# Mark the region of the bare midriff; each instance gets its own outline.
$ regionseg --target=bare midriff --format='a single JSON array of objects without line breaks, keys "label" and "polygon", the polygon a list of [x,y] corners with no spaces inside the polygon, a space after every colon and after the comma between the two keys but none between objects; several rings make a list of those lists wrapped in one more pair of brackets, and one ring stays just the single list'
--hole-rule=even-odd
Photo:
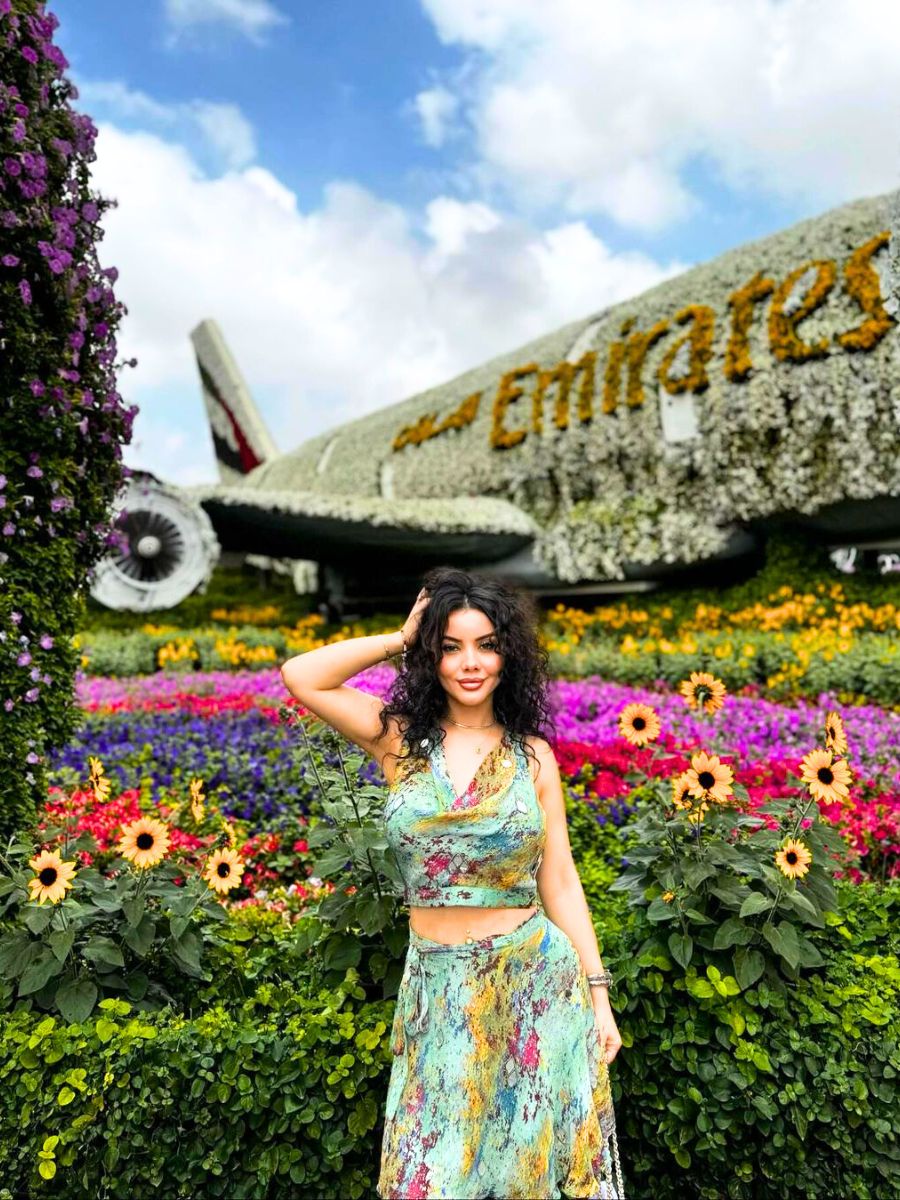
[{"label": "bare midriff", "polygon": [[536,906],[525,908],[486,908],[471,906],[442,906],[436,907],[410,906],[410,928],[419,935],[442,944],[459,944],[493,935],[510,932],[538,910]]}]

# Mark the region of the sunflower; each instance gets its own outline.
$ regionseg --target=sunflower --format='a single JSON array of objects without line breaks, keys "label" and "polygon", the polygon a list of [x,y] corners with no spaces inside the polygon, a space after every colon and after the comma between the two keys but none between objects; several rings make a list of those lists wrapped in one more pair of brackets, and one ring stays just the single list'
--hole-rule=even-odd
[{"label": "sunflower", "polygon": [[708,755],[702,750],[693,755],[690,768],[684,774],[690,793],[698,799],[725,804],[732,794],[733,772],[731,767],[720,762],[716,755]]},{"label": "sunflower", "polygon": [[684,812],[688,820],[695,824],[701,821],[709,807],[707,799],[698,799],[692,796],[686,772],[672,779],[673,795],[673,803],[676,808]]},{"label": "sunflower", "polygon": [[237,853],[231,846],[215,851],[209,859],[203,874],[210,888],[220,893],[226,893],[241,884],[244,865]]},{"label": "sunflower", "polygon": [[693,800],[685,773],[682,773],[672,779],[673,803],[676,808],[683,809],[688,809],[693,807]]},{"label": "sunflower", "polygon": [[692,672],[690,678],[681,682],[679,690],[691,708],[701,707],[706,713],[711,713],[723,707],[726,690],[722,681],[707,672]]},{"label": "sunflower", "polygon": [[77,863],[73,861],[63,861],[56,851],[42,851],[28,862],[35,872],[35,877],[27,881],[32,893],[31,898],[41,904],[46,900],[55,904],[64,898],[66,891],[72,887],[72,879],[76,871]]},{"label": "sunflower", "polygon": [[834,760],[831,750],[815,749],[807,754],[801,762],[801,779],[807,785],[812,796],[819,800],[827,802],[840,802],[849,799],[849,786],[852,781],[848,764],[842,759]]},{"label": "sunflower", "polygon": [[652,707],[641,703],[631,703],[622,710],[619,720],[619,731],[624,738],[632,744],[640,747],[656,739],[660,732],[660,723],[658,715]]},{"label": "sunflower", "polygon": [[786,876],[790,878],[803,877],[808,871],[812,856],[808,846],[801,840],[789,839],[776,853],[774,857],[778,869]]},{"label": "sunflower", "polygon": [[103,803],[108,799],[111,789],[111,782],[105,775],[104,769],[101,760],[93,756],[89,756],[90,784],[98,803]]},{"label": "sunflower", "polygon": [[149,817],[142,817],[123,828],[118,847],[121,854],[139,868],[143,869],[156,866],[168,852],[170,845],[170,836],[167,827],[157,819]]},{"label": "sunflower", "polygon": [[846,755],[848,745],[841,717],[836,711],[830,711],[826,714],[825,725],[825,742],[827,749],[838,755]]},{"label": "sunflower", "polygon": [[205,812],[203,788],[203,781],[198,777],[190,780],[191,806],[191,811],[195,822],[199,824],[203,819]]}]

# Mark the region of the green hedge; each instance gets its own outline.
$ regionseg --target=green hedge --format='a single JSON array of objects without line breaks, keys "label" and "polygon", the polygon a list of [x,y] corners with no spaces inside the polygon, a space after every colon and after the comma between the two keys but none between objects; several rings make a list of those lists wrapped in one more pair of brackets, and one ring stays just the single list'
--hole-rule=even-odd
[{"label": "green hedge", "polygon": [[242,1005],[229,1010],[219,1004],[192,1020],[167,1012],[135,1014],[122,1000],[103,1001],[105,1011],[95,1020],[69,1026],[51,1017],[19,1011],[3,1019],[0,1030],[0,1180],[13,1192],[94,1200],[99,1195],[126,1200],[162,1197],[358,1197],[371,1192],[380,1134],[393,1002],[368,1002],[352,967],[340,987],[308,994],[302,986],[262,984]]},{"label": "green hedge", "polygon": [[[835,655],[829,662],[820,652],[812,655],[804,663],[791,647],[786,633],[751,631],[698,633],[692,636],[698,650],[692,653],[647,651],[623,654],[620,635],[597,634],[569,654],[550,653],[550,670],[556,677],[583,678],[595,675],[605,680],[643,687],[659,680],[673,687],[694,671],[707,670],[718,676],[732,693],[750,684],[762,688],[769,699],[775,700],[800,695],[816,697],[823,692],[835,693],[846,703],[858,698],[890,707],[897,704],[900,697],[900,638],[880,633],[857,633],[850,649]],[[739,654],[719,657],[714,650],[726,643],[754,646],[754,654],[741,663]],[[768,677],[793,666],[800,669],[783,682],[767,686]]]},{"label": "green hedge", "polygon": [[761,983],[741,993],[734,979],[710,967],[700,975],[692,965],[686,972],[658,951],[642,952],[652,930],[641,910],[635,915],[611,969],[621,978],[615,1005],[624,1046],[612,1070],[623,1163],[635,1194],[661,1200],[779,1200],[787,1195],[810,1200],[882,1200],[900,1194],[900,1146],[895,1135],[900,1064],[900,920],[900,885],[842,884],[842,916],[814,939],[826,960],[823,968],[805,974],[797,984],[776,990]]},{"label": "green hedge", "polygon": [[[372,1196],[378,1167],[394,1001],[376,998],[352,966],[330,989],[313,984],[301,964],[285,972],[291,938],[283,933],[236,942],[234,962],[218,964],[229,983],[199,987],[193,1015],[129,1010],[123,1001],[109,999],[96,1019],[77,1025],[21,1009],[0,1019],[0,1178],[12,1192],[71,1197],[215,1197]],[[900,1162],[893,1132],[900,1029],[900,973],[897,938],[900,886],[842,885],[843,919],[818,937],[827,964],[783,992],[757,987],[735,995],[729,982],[704,979],[640,952],[646,927],[593,877],[604,871],[604,846],[619,835],[604,826],[587,869],[580,863],[605,959],[618,980],[612,999],[625,1045],[611,1071],[628,1194],[662,1200],[779,1200],[787,1191],[801,1200],[846,1197],[874,1200],[896,1194]],[[255,915],[233,912],[234,923],[260,932]],[[240,999],[232,969],[240,962],[248,997]]]}]

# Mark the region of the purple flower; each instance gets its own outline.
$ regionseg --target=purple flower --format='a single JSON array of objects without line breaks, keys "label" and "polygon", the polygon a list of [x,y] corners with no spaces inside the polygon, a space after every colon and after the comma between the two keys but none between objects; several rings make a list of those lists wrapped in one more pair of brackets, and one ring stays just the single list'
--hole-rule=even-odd
[{"label": "purple flower", "polygon": [[3,163],[6,173],[12,177],[18,177],[21,173],[21,166],[18,160],[7,155]]},{"label": "purple flower", "polygon": [[28,666],[32,661],[31,655],[26,650],[17,657],[17,666]]},{"label": "purple flower", "polygon": [[5,711],[10,712],[14,708],[14,703],[12,699],[7,699],[4,703],[4,707]]},{"label": "purple flower", "polygon": [[20,261],[18,257],[12,254],[5,254],[1,260],[3,265],[7,267],[14,267],[18,265]]},{"label": "purple flower", "polygon": [[26,468],[26,474],[29,478],[38,479],[42,478],[44,473],[40,467],[33,465]]},{"label": "purple flower", "polygon": [[26,130],[24,122],[22,120],[18,120],[13,124],[12,137],[15,142],[21,142],[25,140],[26,134]]},{"label": "purple flower", "polygon": [[0,474],[0,490],[4,489],[7,482],[7,478],[4,474]]},{"label": "purple flower", "polygon": [[22,301],[27,305],[30,305],[32,300],[32,295],[30,286],[25,279],[19,281],[19,289]]},{"label": "purple flower", "polygon": [[22,46],[21,53],[22,57],[34,65],[38,63],[38,54],[31,46]]},{"label": "purple flower", "polygon": [[51,501],[50,507],[52,512],[56,513],[64,510],[72,506],[72,500],[67,497],[54,497]]},{"label": "purple flower", "polygon": [[33,687],[26,692],[24,696],[25,702],[34,703],[39,699],[40,692],[38,687]]},{"label": "purple flower", "polygon": [[22,618],[22,614],[17,611],[13,611],[10,615],[13,623],[17,625],[21,623]]},{"label": "purple flower", "polygon": [[7,500],[5,496],[0,496],[0,510],[6,507]]},{"label": "purple flower", "polygon": [[43,395],[45,391],[45,387],[42,381],[36,379],[31,381],[30,388],[32,394],[36,397]]},{"label": "purple flower", "polygon": [[83,205],[81,212],[84,220],[91,222],[97,221],[99,214],[99,210],[97,205],[92,200]]},{"label": "purple flower", "polygon": [[25,758],[26,762],[33,765],[40,762],[40,757],[33,751],[29,751]]},{"label": "purple flower", "polygon": [[16,525],[8,521],[3,525],[2,532],[4,536],[12,536],[16,530]]},{"label": "purple flower", "polygon": [[54,644],[54,640],[52,636],[46,633],[41,636],[39,643],[42,649],[48,650],[52,648]]},{"label": "purple flower", "polygon": [[40,668],[34,666],[30,673],[30,679],[34,682],[38,682],[41,677],[41,673]]}]

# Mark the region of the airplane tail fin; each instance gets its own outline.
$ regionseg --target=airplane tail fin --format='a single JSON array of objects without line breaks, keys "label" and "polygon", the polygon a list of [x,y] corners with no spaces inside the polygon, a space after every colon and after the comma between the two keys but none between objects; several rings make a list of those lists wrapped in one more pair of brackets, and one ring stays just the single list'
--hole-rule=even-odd
[{"label": "airplane tail fin", "polygon": [[216,322],[204,319],[191,333],[220,477],[223,483],[233,483],[261,464],[276,456],[278,450],[265,426],[243,378]]}]

